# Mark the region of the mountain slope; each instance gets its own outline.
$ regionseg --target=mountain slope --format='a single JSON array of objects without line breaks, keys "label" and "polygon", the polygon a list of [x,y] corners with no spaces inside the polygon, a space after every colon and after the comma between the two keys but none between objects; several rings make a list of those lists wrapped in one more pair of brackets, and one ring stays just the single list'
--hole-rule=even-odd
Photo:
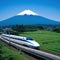
[{"label": "mountain slope", "polygon": [[52,25],[60,25],[60,22],[54,21],[40,16],[30,15],[18,15],[16,16],[15,16],[11,18],[1,21],[0,22],[0,26],[15,25],[17,24],[21,25],[22,23],[23,25],[28,24],[28,25],[35,24],[39,24]]}]

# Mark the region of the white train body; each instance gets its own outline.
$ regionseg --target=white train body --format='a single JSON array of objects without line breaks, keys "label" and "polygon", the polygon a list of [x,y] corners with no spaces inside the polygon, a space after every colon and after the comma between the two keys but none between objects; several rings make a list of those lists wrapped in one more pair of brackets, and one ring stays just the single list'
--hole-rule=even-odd
[{"label": "white train body", "polygon": [[17,43],[23,45],[33,48],[39,48],[40,46],[36,41],[29,37],[25,37],[13,35],[6,34],[2,34],[1,37],[11,42]]}]

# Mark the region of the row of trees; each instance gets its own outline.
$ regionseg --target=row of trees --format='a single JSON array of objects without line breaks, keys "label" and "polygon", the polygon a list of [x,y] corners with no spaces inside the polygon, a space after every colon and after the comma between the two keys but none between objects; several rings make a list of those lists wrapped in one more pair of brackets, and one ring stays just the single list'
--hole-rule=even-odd
[{"label": "row of trees", "polygon": [[[3,32],[6,33],[10,34],[19,35],[19,33],[22,33],[28,31],[32,31],[30,32],[40,30],[45,29],[41,26],[29,25],[17,25],[7,28],[3,29]],[[2,31],[2,30],[1,29],[1,31]]]},{"label": "row of trees", "polygon": [[53,31],[60,33],[60,26],[58,26],[54,28]]},{"label": "row of trees", "polygon": [[16,25],[9,28],[6,28],[2,30],[1,28],[0,31],[4,31],[4,33],[12,34],[16,35],[14,34],[18,35],[20,33],[27,32],[25,31],[29,31],[33,32],[31,31],[43,30],[48,30],[56,32],[59,32],[60,34],[60,26],[45,26],[33,25]]},{"label": "row of trees", "polygon": [[41,26],[37,26],[31,25],[15,25],[17,26],[13,26],[12,29],[19,32],[31,31],[35,31],[39,29],[45,29]]}]

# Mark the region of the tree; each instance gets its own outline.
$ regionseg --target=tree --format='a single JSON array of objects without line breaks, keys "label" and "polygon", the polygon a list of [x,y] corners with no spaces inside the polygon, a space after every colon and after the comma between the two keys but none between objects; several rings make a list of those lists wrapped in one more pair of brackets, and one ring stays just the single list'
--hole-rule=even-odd
[{"label": "tree", "polygon": [[57,26],[53,31],[59,32],[60,34],[60,26]]},{"label": "tree", "polygon": [[43,26],[38,26],[39,30],[43,30],[44,29]]}]

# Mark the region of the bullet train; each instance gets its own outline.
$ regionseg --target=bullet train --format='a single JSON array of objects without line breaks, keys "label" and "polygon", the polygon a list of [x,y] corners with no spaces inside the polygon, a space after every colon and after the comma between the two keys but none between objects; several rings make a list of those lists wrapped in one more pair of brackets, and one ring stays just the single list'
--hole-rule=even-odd
[{"label": "bullet train", "polygon": [[34,40],[30,37],[26,37],[13,35],[7,34],[1,34],[1,37],[4,38],[4,39],[9,41],[12,42],[22,45],[32,48],[39,49],[40,45]]}]

